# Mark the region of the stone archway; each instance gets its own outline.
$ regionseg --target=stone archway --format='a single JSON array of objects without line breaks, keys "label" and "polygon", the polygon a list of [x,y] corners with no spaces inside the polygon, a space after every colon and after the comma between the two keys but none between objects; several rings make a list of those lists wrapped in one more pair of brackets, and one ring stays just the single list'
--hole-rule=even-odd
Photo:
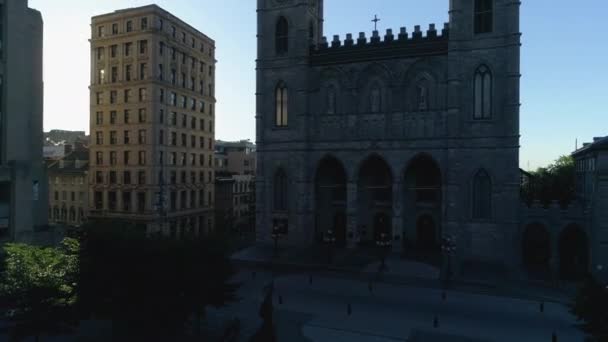
[{"label": "stone archway", "polygon": [[[405,172],[404,179],[404,196],[403,215],[406,230],[403,235],[407,237],[403,242],[406,250],[413,247],[414,251],[420,252],[425,255],[431,254],[435,255],[439,254],[438,242],[442,234],[441,223],[441,210],[442,200],[441,192],[442,184],[440,167],[429,155],[421,154],[412,159]],[[407,243],[413,240],[413,246],[407,246]]]},{"label": "stone archway", "polygon": [[522,260],[525,268],[529,275],[536,277],[548,277],[551,273],[550,263],[551,255],[551,242],[550,235],[546,227],[540,223],[531,223],[526,226],[522,238]]},{"label": "stone archway", "polygon": [[589,269],[589,259],[588,238],[586,233],[583,228],[576,224],[570,224],[560,234],[558,247],[559,257],[559,271],[560,277],[566,280],[581,280],[586,276]]},{"label": "stone archway", "polygon": [[[358,175],[357,218],[361,240],[365,242],[372,242],[376,239],[375,232],[375,219],[380,217],[379,214],[382,214],[389,218],[384,221],[390,226],[390,218],[392,211],[392,202],[393,198],[392,193],[393,179],[391,170],[388,164],[380,157],[376,155],[372,155],[363,162],[360,168]],[[391,232],[389,227],[389,234]]]},{"label": "stone archway", "polygon": [[315,234],[318,241],[322,241],[323,236],[328,230],[332,230],[335,234],[337,246],[345,246],[346,242],[346,187],[347,179],[346,172],[341,162],[333,157],[325,157],[320,161],[315,178],[315,208],[316,212],[315,229]]}]

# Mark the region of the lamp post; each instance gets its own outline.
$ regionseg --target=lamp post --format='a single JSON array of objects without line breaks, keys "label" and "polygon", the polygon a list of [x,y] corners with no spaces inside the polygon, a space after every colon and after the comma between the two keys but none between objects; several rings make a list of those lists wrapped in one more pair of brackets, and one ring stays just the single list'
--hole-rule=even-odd
[{"label": "lamp post", "polygon": [[449,284],[450,279],[452,274],[451,267],[451,257],[454,252],[456,248],[455,242],[453,237],[449,235],[444,235],[441,240],[441,248],[443,255],[447,257],[447,270],[445,280],[446,278],[446,285]]},{"label": "lamp post", "polygon": [[328,251],[328,264],[332,264],[333,250],[336,240],[335,234],[332,229],[328,229],[326,233],[324,234],[323,239],[324,243],[327,245]]},{"label": "lamp post", "polygon": [[381,255],[381,260],[380,271],[384,271],[386,269],[386,265],[385,261],[389,250],[392,244],[392,239],[386,233],[382,232],[376,241],[376,245],[377,245],[380,251]]},{"label": "lamp post", "polygon": [[277,258],[278,256],[278,242],[282,234],[279,227],[276,225],[274,225],[272,229],[272,237],[274,241],[274,258]]}]

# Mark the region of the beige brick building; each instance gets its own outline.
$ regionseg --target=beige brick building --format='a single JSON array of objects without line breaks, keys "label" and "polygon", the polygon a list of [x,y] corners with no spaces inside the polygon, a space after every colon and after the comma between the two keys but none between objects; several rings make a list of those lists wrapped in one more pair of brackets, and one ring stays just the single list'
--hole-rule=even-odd
[{"label": "beige brick building", "polygon": [[88,179],[89,157],[89,150],[84,147],[79,147],[61,159],[53,161],[49,161],[48,169],[49,181],[49,223],[55,225],[79,227],[86,222],[89,210],[88,191],[89,183]]},{"label": "beige brick building", "polygon": [[43,161],[42,149],[43,135],[43,90],[42,67],[42,47],[43,23],[41,13],[28,7],[28,2],[21,0],[0,0],[0,240],[7,240],[29,241],[35,228],[45,226],[48,220],[47,183],[46,167]]},{"label": "beige brick building", "polygon": [[172,235],[213,230],[214,177],[213,160],[214,126],[215,44],[213,40],[156,5],[117,11],[92,18],[91,54],[90,179],[91,219],[116,219],[129,221],[148,232],[162,232]]}]

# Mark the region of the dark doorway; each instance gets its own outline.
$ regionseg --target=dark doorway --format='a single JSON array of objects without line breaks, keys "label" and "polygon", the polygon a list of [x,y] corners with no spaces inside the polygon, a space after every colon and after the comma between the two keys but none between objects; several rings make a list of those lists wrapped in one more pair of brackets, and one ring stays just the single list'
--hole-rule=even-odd
[{"label": "dark doorway", "polygon": [[317,241],[322,242],[325,234],[330,230],[334,232],[337,246],[344,246],[346,243],[346,219],[345,215],[346,207],[346,186],[347,178],[345,170],[340,161],[333,157],[328,156],[322,159],[317,170],[315,180],[315,233]]},{"label": "dark doorway", "polygon": [[346,243],[346,216],[344,211],[340,211],[335,214],[334,219],[334,225],[336,241],[336,245],[340,247],[345,247]]},{"label": "dark doorway", "polygon": [[437,236],[436,227],[433,218],[429,215],[423,215],[418,218],[416,228],[417,236],[416,240],[418,249],[424,251],[433,251],[437,250]]},{"label": "dark doorway", "polygon": [[534,223],[526,226],[523,236],[522,243],[522,257],[524,265],[529,275],[536,277],[549,277],[551,273],[550,268],[551,248],[550,235],[545,226],[539,223]]},{"label": "dark doorway", "polygon": [[432,158],[426,155],[419,155],[413,159],[408,168],[405,176],[407,189],[410,195],[409,199],[416,204],[437,205],[441,202],[441,173],[439,167]]},{"label": "dark doorway", "polygon": [[562,279],[575,281],[582,280],[586,275],[588,271],[588,244],[587,235],[581,227],[575,224],[571,224],[562,231],[559,240],[559,267],[560,275]]},{"label": "dark doorway", "polygon": [[[362,163],[359,173],[358,182],[358,194],[357,198],[358,202],[358,215],[357,222],[363,227],[371,227],[370,231],[360,238],[372,244],[378,237],[379,232],[391,233],[390,225],[391,223],[390,218],[386,213],[392,211],[392,193],[393,179],[391,170],[389,166],[380,156],[372,155]],[[377,213],[374,217],[371,213]]]},{"label": "dark doorway", "polygon": [[374,216],[374,240],[377,241],[380,239],[381,234],[385,234],[390,237],[391,236],[390,231],[390,221],[391,223],[389,216],[385,213],[379,213]]}]

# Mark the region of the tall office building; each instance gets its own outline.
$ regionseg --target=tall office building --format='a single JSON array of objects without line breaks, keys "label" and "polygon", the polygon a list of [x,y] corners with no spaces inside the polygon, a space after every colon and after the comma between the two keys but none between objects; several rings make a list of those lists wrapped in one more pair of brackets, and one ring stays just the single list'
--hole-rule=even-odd
[{"label": "tall office building", "polygon": [[47,225],[48,204],[46,167],[43,161],[42,147],[43,137],[43,84],[42,75],[43,25],[41,13],[28,7],[28,2],[21,0],[0,0],[0,240],[10,240],[27,241],[35,227]]},{"label": "tall office building", "polygon": [[127,221],[148,232],[162,232],[173,236],[213,230],[214,174],[213,162],[214,126],[215,44],[213,40],[158,6],[151,5],[117,11],[92,18],[91,52],[90,175],[90,216],[92,220],[107,219]]}]

